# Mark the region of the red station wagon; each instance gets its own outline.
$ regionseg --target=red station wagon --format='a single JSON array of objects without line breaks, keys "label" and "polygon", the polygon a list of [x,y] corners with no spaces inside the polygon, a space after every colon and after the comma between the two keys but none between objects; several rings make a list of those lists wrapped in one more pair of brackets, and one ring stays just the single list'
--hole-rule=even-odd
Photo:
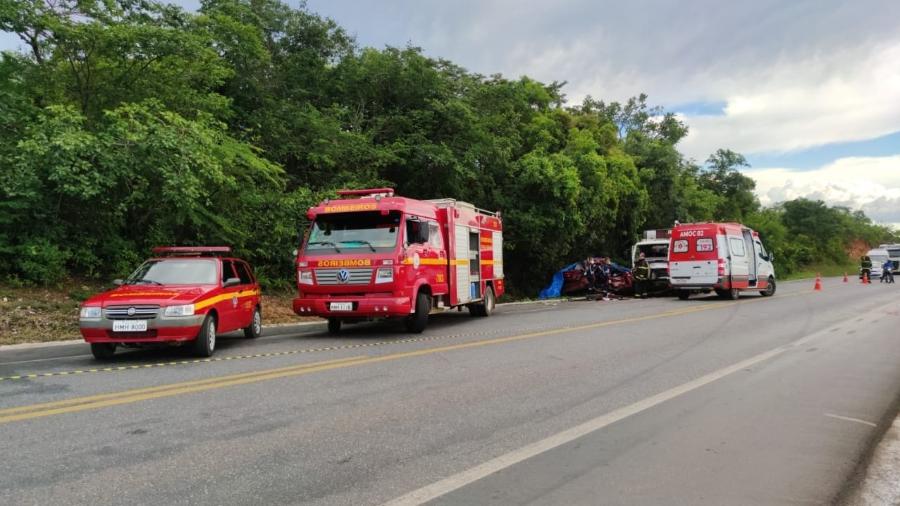
[{"label": "red station wagon", "polygon": [[260,289],[250,267],[245,261],[227,256],[232,250],[228,247],[159,247],[152,250],[157,256],[146,261],[128,279],[115,281],[116,288],[91,297],[82,304],[79,319],[81,333],[96,359],[110,359],[118,346],[143,347],[163,343],[181,345],[192,342],[196,354],[207,357],[214,354],[217,334],[243,329],[246,338],[257,338],[262,330]]}]

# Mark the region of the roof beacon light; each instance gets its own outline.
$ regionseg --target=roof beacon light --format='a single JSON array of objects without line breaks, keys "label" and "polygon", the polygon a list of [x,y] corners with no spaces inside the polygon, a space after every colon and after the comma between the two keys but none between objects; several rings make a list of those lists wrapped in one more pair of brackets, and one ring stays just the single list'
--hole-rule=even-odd
[{"label": "roof beacon light", "polygon": [[387,197],[394,197],[394,190],[391,188],[376,188],[374,189],[344,190],[340,190],[337,192],[340,197],[374,197],[378,198]]},{"label": "roof beacon light", "polygon": [[182,256],[219,256],[231,253],[232,249],[228,246],[166,246],[164,247],[153,247],[152,252],[159,255]]}]

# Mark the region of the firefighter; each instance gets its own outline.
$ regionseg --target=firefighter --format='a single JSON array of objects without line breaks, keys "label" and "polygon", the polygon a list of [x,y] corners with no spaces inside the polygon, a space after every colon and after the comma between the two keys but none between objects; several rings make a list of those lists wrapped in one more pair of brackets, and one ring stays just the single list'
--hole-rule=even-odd
[{"label": "firefighter", "polygon": [[872,261],[868,255],[861,256],[861,262],[860,279],[867,278],[871,280],[871,275]]},{"label": "firefighter", "polygon": [[634,289],[635,297],[644,298],[648,297],[650,277],[650,267],[643,252],[641,252],[634,268]]}]

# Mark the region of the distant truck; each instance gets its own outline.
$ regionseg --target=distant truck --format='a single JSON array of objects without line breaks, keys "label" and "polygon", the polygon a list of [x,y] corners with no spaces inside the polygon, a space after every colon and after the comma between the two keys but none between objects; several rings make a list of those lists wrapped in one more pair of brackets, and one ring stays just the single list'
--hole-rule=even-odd
[{"label": "distant truck", "polygon": [[676,225],[671,232],[669,261],[670,283],[680,299],[685,300],[693,293],[714,291],[721,297],[736,300],[742,291],[759,291],[764,297],[775,294],[776,283],[772,254],[766,251],[757,232],[739,223],[689,223]]},{"label": "distant truck", "polygon": [[640,255],[642,252],[650,267],[650,279],[652,290],[664,290],[669,288],[668,256],[670,241],[671,229],[656,229],[645,231],[643,239],[635,244],[632,248],[632,268],[633,270]]},{"label": "distant truck", "polygon": [[885,250],[887,253],[888,258],[892,261],[892,272],[896,274],[900,273],[900,244],[883,244],[879,246],[879,248]]},{"label": "distant truck", "polygon": [[502,220],[500,214],[478,209],[474,205],[452,199],[418,200],[396,196],[391,188],[339,191],[339,200],[326,200],[308,210],[307,217],[313,222],[296,260],[298,296],[293,300],[293,311],[300,316],[318,316],[327,319],[329,332],[339,333],[342,323],[377,319],[402,318],[410,332],[419,333],[425,329],[432,308],[467,307],[474,316],[488,316],[493,312],[496,301],[504,292]]}]

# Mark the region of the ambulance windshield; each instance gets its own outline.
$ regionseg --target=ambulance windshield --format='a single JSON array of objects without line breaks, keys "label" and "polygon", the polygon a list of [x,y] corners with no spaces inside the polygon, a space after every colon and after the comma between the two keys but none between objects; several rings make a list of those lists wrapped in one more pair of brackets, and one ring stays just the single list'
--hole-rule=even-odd
[{"label": "ambulance windshield", "polygon": [[401,217],[400,212],[393,211],[384,216],[379,212],[363,212],[324,214],[317,216],[306,244],[305,253],[310,254],[356,254],[368,252],[390,252],[396,247]]}]

